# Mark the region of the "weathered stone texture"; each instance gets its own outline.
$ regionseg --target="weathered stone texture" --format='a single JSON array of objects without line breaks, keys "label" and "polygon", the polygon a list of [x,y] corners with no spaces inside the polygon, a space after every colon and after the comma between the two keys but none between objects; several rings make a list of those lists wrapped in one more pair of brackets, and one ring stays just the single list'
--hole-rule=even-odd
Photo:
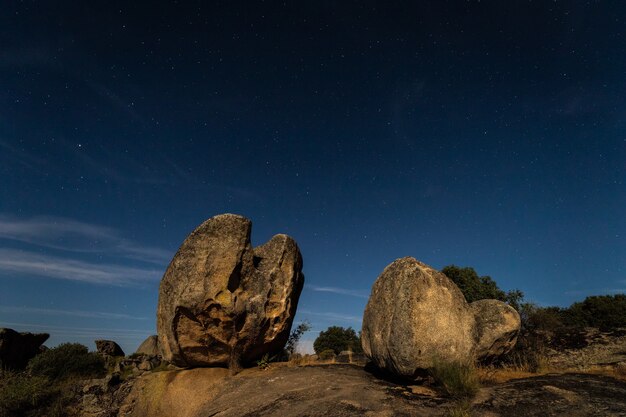
[{"label": "weathered stone texture", "polygon": [[302,258],[295,241],[288,236],[279,234],[263,245],[253,249],[250,242],[251,222],[242,216],[226,214],[216,216],[204,222],[188,236],[171,262],[161,282],[157,315],[157,328],[160,346],[164,359],[178,366],[228,366],[235,370],[267,353],[274,353],[282,349],[289,335],[303,283]]},{"label": "weathered stone texture", "polygon": [[467,362],[497,356],[509,350],[515,343],[520,323],[518,313],[503,302],[492,300],[479,302],[474,306],[468,304],[459,288],[442,273],[411,257],[406,257],[397,260],[385,268],[374,284],[364,313],[361,340],[364,351],[377,367],[404,377],[412,377],[422,370],[432,367],[435,361],[442,360],[449,362]]}]

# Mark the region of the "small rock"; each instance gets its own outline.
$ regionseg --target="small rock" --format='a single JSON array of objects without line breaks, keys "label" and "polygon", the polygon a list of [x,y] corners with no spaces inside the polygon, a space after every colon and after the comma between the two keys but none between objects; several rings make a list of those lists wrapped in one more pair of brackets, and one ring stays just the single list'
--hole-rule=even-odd
[{"label": "small rock", "polygon": [[160,354],[158,339],[158,335],[152,335],[145,339],[137,349],[135,353],[140,354],[151,356],[159,356]]},{"label": "small rock", "polygon": [[95,341],[97,352],[103,355],[111,356],[115,357],[116,356],[126,356],[121,348],[116,342],[109,340],[97,340]]},{"label": "small rock", "polygon": [[149,360],[145,360],[141,362],[140,362],[137,368],[143,371],[149,371],[153,369],[153,365],[151,361]]}]

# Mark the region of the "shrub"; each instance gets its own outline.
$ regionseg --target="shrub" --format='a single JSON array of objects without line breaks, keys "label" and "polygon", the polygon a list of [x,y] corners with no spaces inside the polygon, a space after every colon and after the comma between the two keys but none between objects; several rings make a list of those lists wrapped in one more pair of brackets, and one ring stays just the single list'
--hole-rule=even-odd
[{"label": "shrub", "polygon": [[452,362],[445,361],[440,359],[436,359],[432,368],[428,369],[430,374],[445,390],[449,395],[458,398],[468,398],[474,396],[480,387],[478,375],[475,367],[472,363]]},{"label": "shrub", "polygon": [[270,368],[270,363],[274,361],[276,357],[274,356],[270,357],[270,356],[267,352],[263,357],[258,360],[257,359],[257,364],[258,368],[262,370],[266,370]]},{"label": "shrub", "polygon": [[626,294],[618,294],[614,295],[592,296],[586,298],[581,302],[575,303],[563,312],[565,322],[569,325],[595,327],[604,330],[612,330],[618,328],[626,327]]},{"label": "shrub", "polygon": [[38,415],[35,411],[40,407],[54,394],[54,390],[50,386],[48,379],[41,376],[30,377],[24,373],[19,373],[0,370],[0,417],[12,417],[20,415]]},{"label": "shrub", "polygon": [[72,376],[89,377],[101,377],[105,372],[105,366],[104,361],[99,354],[90,351],[83,345],[75,343],[65,343],[48,350],[34,357],[29,363],[27,368],[30,374],[34,376],[43,376],[53,380],[64,379]]},{"label": "shrub", "polygon": [[299,342],[304,333],[311,330],[311,325],[306,321],[301,323],[291,332],[285,347],[285,355],[288,359],[295,353]]},{"label": "shrub", "polygon": [[319,359],[322,360],[330,360],[335,358],[335,353],[333,349],[328,349],[321,351],[318,355]]},{"label": "shrub", "polygon": [[479,276],[473,268],[469,267],[459,267],[454,265],[450,265],[443,268],[442,272],[457,285],[464,295],[468,303],[484,299],[494,299],[506,302],[519,311],[521,301],[524,297],[523,291],[517,290],[506,292],[500,289],[495,281],[490,276]]},{"label": "shrub", "polygon": [[325,331],[321,331],[319,335],[314,342],[313,348],[318,355],[322,352],[329,349],[333,350],[335,354],[339,354],[341,351],[350,350],[356,353],[362,353],[360,338],[351,327],[345,328],[338,326],[331,326]]}]

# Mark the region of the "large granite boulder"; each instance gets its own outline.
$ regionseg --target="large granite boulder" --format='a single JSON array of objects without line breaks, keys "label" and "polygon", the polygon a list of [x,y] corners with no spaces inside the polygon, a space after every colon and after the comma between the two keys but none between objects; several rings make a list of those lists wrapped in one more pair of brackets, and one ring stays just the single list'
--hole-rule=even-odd
[{"label": "large granite boulder", "polygon": [[42,344],[49,338],[49,334],[43,333],[39,334],[27,333],[19,333],[12,329],[4,328],[0,328],[0,368],[19,370],[25,368],[29,360],[42,351]]},{"label": "large granite boulder", "polygon": [[143,341],[137,349],[135,354],[140,355],[155,356],[159,356],[160,352],[158,340],[158,335],[151,335]]},{"label": "large granite boulder", "polygon": [[432,367],[436,361],[465,362],[480,360],[507,352],[515,344],[520,322],[517,312],[504,303],[496,300],[483,301],[474,306],[467,303],[460,289],[444,274],[411,257],[406,257],[397,260],[385,268],[374,284],[364,313],[361,339],[364,352],[377,367],[403,377],[412,377],[424,370]]},{"label": "large granite boulder", "polygon": [[157,315],[157,330],[161,352],[165,360],[182,367],[213,366],[229,366],[233,373],[267,353],[272,354],[279,352],[287,341],[304,281],[302,271],[302,258],[296,242],[288,236],[279,234],[263,245],[253,248],[250,242],[251,222],[242,216],[226,214],[216,216],[204,222],[187,237],[168,267],[160,285]]}]

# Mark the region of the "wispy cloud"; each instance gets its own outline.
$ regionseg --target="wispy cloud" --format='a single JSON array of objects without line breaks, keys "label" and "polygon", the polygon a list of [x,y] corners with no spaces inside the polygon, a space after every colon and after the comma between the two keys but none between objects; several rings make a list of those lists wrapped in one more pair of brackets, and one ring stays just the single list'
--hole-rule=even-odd
[{"label": "wispy cloud", "polygon": [[343,295],[346,295],[354,297],[368,299],[368,293],[366,290],[344,289],[346,288],[332,287],[319,286],[309,285],[308,288],[314,291],[321,292],[326,292]]},{"label": "wispy cloud", "polygon": [[0,272],[4,272],[41,277],[98,284],[103,284],[119,286],[136,286],[157,280],[162,274],[161,270],[105,264],[61,258],[54,256],[44,255],[10,249],[0,249]]},{"label": "wispy cloud", "polygon": [[308,315],[330,319],[335,320],[347,322],[351,322],[362,323],[362,316],[347,315],[345,314],[330,312],[317,312],[304,309],[301,309],[297,312],[302,315]]},{"label": "wispy cloud", "polygon": [[139,317],[128,314],[105,312],[73,310],[64,310],[43,308],[16,306],[0,306],[0,312],[11,314],[34,314],[49,315],[66,316],[90,318],[107,319],[136,320],[149,320],[145,317]]},{"label": "wispy cloud", "polygon": [[130,259],[159,264],[166,264],[172,256],[168,251],[158,248],[144,246],[123,238],[119,232],[114,229],[64,218],[56,217],[35,217],[27,219],[20,219],[0,214],[0,239],[8,239],[50,248],[76,252],[105,253]]},{"label": "wispy cloud", "polygon": [[88,328],[64,326],[59,326],[33,323],[15,322],[8,322],[0,321],[0,327],[8,327],[13,328],[18,331],[43,332],[49,333],[53,336],[58,336],[61,340],[73,337],[80,337],[93,339],[100,338],[105,338],[113,340],[124,339],[136,340],[144,338],[149,335],[155,332],[149,329],[122,329],[100,328]]},{"label": "wispy cloud", "polygon": [[0,151],[2,151],[1,155],[4,155],[7,161],[15,161],[33,170],[37,170],[41,165],[45,164],[45,160],[37,157],[28,152],[1,139],[0,140]]}]

